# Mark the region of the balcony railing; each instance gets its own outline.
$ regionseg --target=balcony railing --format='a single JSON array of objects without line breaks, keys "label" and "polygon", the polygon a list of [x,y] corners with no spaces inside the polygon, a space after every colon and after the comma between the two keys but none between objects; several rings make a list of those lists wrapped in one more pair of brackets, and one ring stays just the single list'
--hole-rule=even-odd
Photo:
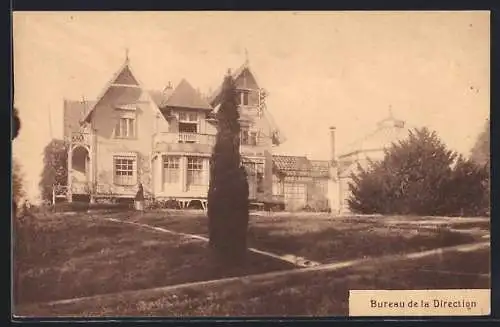
[{"label": "balcony railing", "polygon": [[92,187],[90,182],[74,181],[72,181],[71,186],[71,190],[73,194],[89,194],[91,193],[91,189]]},{"label": "balcony railing", "polygon": [[168,132],[166,133],[161,133],[157,134],[155,138],[156,142],[163,142],[171,144],[174,143],[190,143],[210,145],[215,145],[215,135],[207,134],[190,133],[182,132],[174,133]]},{"label": "balcony railing", "polygon": [[[216,135],[212,134],[202,134],[178,132],[179,133],[172,132],[158,133],[154,137],[154,146],[156,151],[179,152],[193,152],[210,153],[216,142]],[[240,145],[240,151],[242,155],[255,156],[263,156],[266,146],[258,140],[254,143],[250,142]]]}]

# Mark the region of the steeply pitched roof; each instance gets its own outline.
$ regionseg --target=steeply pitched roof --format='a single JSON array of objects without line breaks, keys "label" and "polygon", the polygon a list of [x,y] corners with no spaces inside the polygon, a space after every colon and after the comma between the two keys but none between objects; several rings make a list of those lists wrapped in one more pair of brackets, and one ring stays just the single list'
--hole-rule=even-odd
[{"label": "steeply pitched roof", "polygon": [[64,100],[63,125],[63,129],[64,136],[68,136],[74,131],[78,130],[80,125],[80,121],[82,121],[91,108],[95,105],[96,101],[84,101]]},{"label": "steeply pitched roof", "polygon": [[200,109],[211,110],[213,109],[208,102],[204,100],[202,96],[184,79],[182,79],[178,86],[175,88],[173,92],[164,103],[164,106],[169,107],[189,108],[194,109]]},{"label": "steeply pitched roof", "polygon": [[[242,73],[246,70],[251,74],[256,82],[257,84],[257,81],[255,75],[250,68],[249,64],[246,60],[245,63],[240,66],[239,68],[232,72],[231,73],[232,78],[235,80],[239,78]],[[220,96],[222,91],[222,85],[223,87],[222,83],[209,97],[209,101],[212,106],[214,106],[218,104]]]},{"label": "steeply pitched roof", "polygon": [[115,73],[105,86],[95,102],[90,108],[90,110],[85,117],[85,121],[89,122],[90,120],[96,105],[100,102],[110,89],[115,88],[129,90],[140,90],[140,101],[145,100],[153,104],[153,110],[160,111],[153,98],[151,94],[143,88],[143,85],[133,72],[132,68],[127,57],[125,61]]},{"label": "steeply pitched roof", "polygon": [[130,67],[128,57],[117,71],[113,75],[101,92],[97,99],[97,100],[91,108],[84,120],[89,121],[94,109],[95,105],[100,102],[105,95],[113,84],[138,85],[138,81],[134,77]]}]

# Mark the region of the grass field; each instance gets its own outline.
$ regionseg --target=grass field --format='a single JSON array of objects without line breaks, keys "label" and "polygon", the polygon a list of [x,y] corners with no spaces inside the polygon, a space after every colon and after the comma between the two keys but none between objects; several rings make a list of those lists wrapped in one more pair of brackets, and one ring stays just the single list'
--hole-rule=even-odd
[{"label": "grass field", "polygon": [[[287,271],[296,267],[282,261],[250,252],[247,264],[237,267],[221,267],[214,264],[210,257],[206,242],[103,219],[112,218],[156,226],[183,233],[206,235],[206,218],[203,213],[190,211],[169,211],[140,213],[130,211],[110,213],[80,213],[72,215],[54,214],[41,215],[24,224],[17,236],[15,260],[16,267],[15,290],[16,315],[164,315],[168,316],[285,315],[346,315],[348,289],[480,288],[489,288],[489,249],[430,256],[418,259],[403,259],[389,265],[372,261],[334,271],[309,271],[305,273],[228,281],[209,285],[186,287],[174,291],[150,290],[156,287],[258,274],[274,271]],[[253,213],[248,233],[250,246],[280,255],[293,254],[324,263],[408,253],[460,244],[486,242],[484,236],[490,235],[488,220],[446,219],[419,217],[358,217],[332,218],[327,215],[289,214],[258,215]],[[138,291],[125,296],[118,294],[64,304],[48,305],[49,301],[115,293],[123,291]]]},{"label": "grass field", "polygon": [[137,316],[313,316],[342,316],[348,314],[348,294],[350,289],[444,289],[467,288],[489,288],[489,250],[481,250],[473,252],[453,254],[412,260],[400,261],[396,265],[368,264],[331,272],[311,272],[290,276],[271,277],[256,279],[251,282],[237,281],[205,286],[195,286],[172,291],[143,291],[128,295],[114,295],[96,301],[92,299],[82,302],[53,305],[44,304],[23,308],[27,314],[46,316],[56,315],[114,316],[118,315]]},{"label": "grass field", "polygon": [[[365,257],[370,257],[419,251],[460,244],[473,243],[489,232],[489,224],[482,221],[459,223],[446,222],[441,224],[426,224],[422,222],[417,225],[418,219],[410,219],[406,217],[383,217],[356,219],[348,218],[342,219],[330,218],[326,215],[312,216],[292,216],[275,214],[271,216],[261,215],[252,215],[249,226],[248,235],[249,246],[282,255],[292,254],[323,263],[328,263]],[[179,214],[175,212],[154,212],[141,215],[132,212],[129,216],[121,215],[121,219],[160,227],[179,232],[208,236],[206,219],[204,213]],[[467,228],[473,226],[479,228],[476,232],[466,233],[460,232],[461,224],[466,224]]]},{"label": "grass field", "polygon": [[46,301],[160,286],[235,276],[291,268],[292,266],[276,260],[250,253],[248,262],[243,266],[223,269],[213,264],[205,242],[156,232],[96,219],[85,219],[80,216],[66,217],[61,216],[44,219],[24,233],[30,233],[29,249],[17,252],[15,259],[18,271],[15,290],[15,302],[19,304],[33,302]]}]

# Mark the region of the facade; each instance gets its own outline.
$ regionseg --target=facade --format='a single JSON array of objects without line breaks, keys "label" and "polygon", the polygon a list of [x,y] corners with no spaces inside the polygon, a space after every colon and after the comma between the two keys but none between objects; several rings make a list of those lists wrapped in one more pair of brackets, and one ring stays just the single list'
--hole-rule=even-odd
[{"label": "facade", "polygon": [[[192,87],[188,81],[182,80],[175,88],[170,85],[161,92],[146,90],[134,74],[127,58],[95,102],[64,100],[64,135],[70,144],[68,158],[68,201],[87,200],[91,201],[129,199],[134,197],[141,183],[147,197],[156,200],[176,200],[184,206],[196,205],[206,208],[209,179],[209,160],[217,131],[215,115],[220,104],[221,87],[208,97],[202,95]],[[325,210],[329,208],[328,193],[329,161],[311,161],[304,157],[277,156],[272,154],[273,148],[284,140],[265,107],[266,93],[259,85],[247,61],[233,74],[240,97],[239,109],[240,113],[242,163],[248,172],[250,200],[255,203],[272,205],[289,210],[298,210],[310,207],[315,210]]]}]

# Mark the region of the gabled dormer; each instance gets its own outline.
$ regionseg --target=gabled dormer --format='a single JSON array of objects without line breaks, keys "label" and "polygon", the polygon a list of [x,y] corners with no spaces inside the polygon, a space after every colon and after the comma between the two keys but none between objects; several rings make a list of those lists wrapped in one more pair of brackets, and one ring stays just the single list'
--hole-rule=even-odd
[{"label": "gabled dormer", "polygon": [[[272,118],[271,114],[267,111],[266,102],[267,92],[259,86],[257,79],[249,64],[247,59],[244,64],[234,71],[231,75],[234,80],[238,94],[239,111],[242,134],[240,138],[243,145],[253,146],[262,143],[267,143],[268,139],[274,145],[278,145],[284,141],[280,131],[277,125]],[[216,113],[221,101],[222,91],[222,84],[212,95],[209,100]]]},{"label": "gabled dormer", "polygon": [[82,123],[90,124],[92,128],[98,130],[99,135],[108,139],[127,140],[137,140],[148,136],[151,128],[149,128],[151,118],[160,113],[159,108],[157,107],[150,94],[145,90],[133,71],[127,56],[122,64],[109,81],[95,103],[91,106],[89,111]]}]

